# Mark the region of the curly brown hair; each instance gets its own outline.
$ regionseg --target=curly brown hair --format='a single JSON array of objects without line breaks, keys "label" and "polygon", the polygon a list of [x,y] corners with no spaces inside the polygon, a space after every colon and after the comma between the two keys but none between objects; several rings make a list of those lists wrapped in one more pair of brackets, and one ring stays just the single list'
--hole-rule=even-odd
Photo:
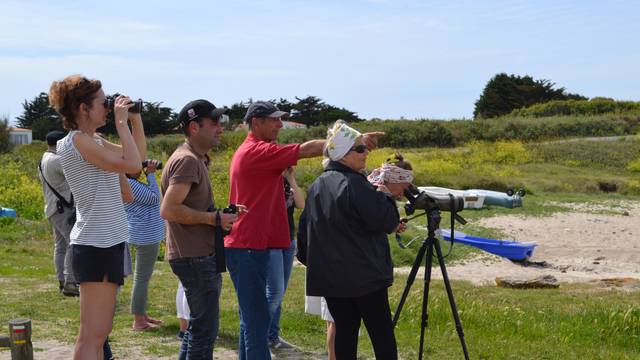
[{"label": "curly brown hair", "polygon": [[81,75],[70,75],[59,81],[53,81],[50,87],[49,94],[49,104],[63,117],[63,127],[68,130],[76,130],[78,127],[75,117],[78,111],[80,104],[84,103],[90,107],[93,100],[96,96],[96,93],[102,88],[101,81],[94,79],[89,79]]}]

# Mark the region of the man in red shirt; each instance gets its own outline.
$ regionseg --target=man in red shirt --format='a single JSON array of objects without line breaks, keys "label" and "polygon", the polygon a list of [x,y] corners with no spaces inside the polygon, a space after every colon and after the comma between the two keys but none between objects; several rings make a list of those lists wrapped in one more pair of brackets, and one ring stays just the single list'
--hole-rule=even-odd
[{"label": "man in red shirt", "polygon": [[[270,359],[267,336],[270,320],[266,290],[266,275],[269,257],[268,249],[284,249],[290,247],[290,237],[287,219],[282,173],[287,167],[296,165],[298,159],[321,156],[326,140],[313,140],[300,144],[277,145],[275,141],[282,126],[281,119],[290,116],[269,102],[259,101],[250,105],[244,118],[250,130],[248,136],[236,151],[230,164],[230,194],[229,203],[233,204],[237,203],[245,205],[248,211],[234,223],[231,232],[225,239],[225,249],[226,263],[238,297],[240,316],[239,359]],[[364,135],[367,145],[374,149],[378,138],[384,133],[369,133]]]}]

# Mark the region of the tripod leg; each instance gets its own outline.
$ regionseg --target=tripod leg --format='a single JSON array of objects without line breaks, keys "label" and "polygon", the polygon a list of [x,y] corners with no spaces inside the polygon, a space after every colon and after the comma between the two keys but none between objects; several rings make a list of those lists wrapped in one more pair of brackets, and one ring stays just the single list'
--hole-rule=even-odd
[{"label": "tripod leg", "polygon": [[422,360],[423,356],[424,343],[424,339],[428,322],[428,300],[431,277],[432,272],[433,254],[433,239],[429,237],[426,241],[427,245],[428,244],[425,267],[424,282],[423,297],[421,317],[421,329],[419,351],[419,360]]},{"label": "tripod leg", "polygon": [[462,347],[465,359],[468,360],[469,358],[465,340],[462,326],[457,309],[453,292],[451,287],[443,257],[442,252],[439,241],[435,238],[433,245],[437,254],[439,263],[443,278],[449,302],[454,319],[456,328]]},{"label": "tripod leg", "polygon": [[405,302],[411,287],[414,281],[419,268],[421,264],[426,250],[427,245],[426,238],[422,244],[415,259],[413,264],[409,275],[402,295],[399,303],[394,314],[392,322],[394,329],[396,325]]}]

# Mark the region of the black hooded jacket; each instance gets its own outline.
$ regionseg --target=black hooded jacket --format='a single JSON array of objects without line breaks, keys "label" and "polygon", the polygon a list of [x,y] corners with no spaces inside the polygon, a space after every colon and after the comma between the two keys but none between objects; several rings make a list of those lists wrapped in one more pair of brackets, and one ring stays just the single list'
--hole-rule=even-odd
[{"label": "black hooded jacket", "polygon": [[316,179],[309,189],[304,212],[301,217],[300,228],[302,235],[307,241],[307,294],[315,296],[336,297],[354,297],[361,296],[391,285],[393,280],[393,268],[387,235],[393,232],[399,224],[399,216],[394,199],[390,195],[376,190],[363,175],[337,162],[330,162],[322,175]]}]

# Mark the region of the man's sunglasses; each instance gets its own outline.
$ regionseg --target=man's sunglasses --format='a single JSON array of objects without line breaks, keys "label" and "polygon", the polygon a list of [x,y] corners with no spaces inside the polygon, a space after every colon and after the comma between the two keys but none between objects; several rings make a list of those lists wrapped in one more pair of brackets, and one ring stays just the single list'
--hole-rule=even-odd
[{"label": "man's sunglasses", "polygon": [[348,151],[354,151],[360,154],[364,153],[367,149],[367,146],[363,144],[359,145],[357,145],[349,149],[351,150]]}]

